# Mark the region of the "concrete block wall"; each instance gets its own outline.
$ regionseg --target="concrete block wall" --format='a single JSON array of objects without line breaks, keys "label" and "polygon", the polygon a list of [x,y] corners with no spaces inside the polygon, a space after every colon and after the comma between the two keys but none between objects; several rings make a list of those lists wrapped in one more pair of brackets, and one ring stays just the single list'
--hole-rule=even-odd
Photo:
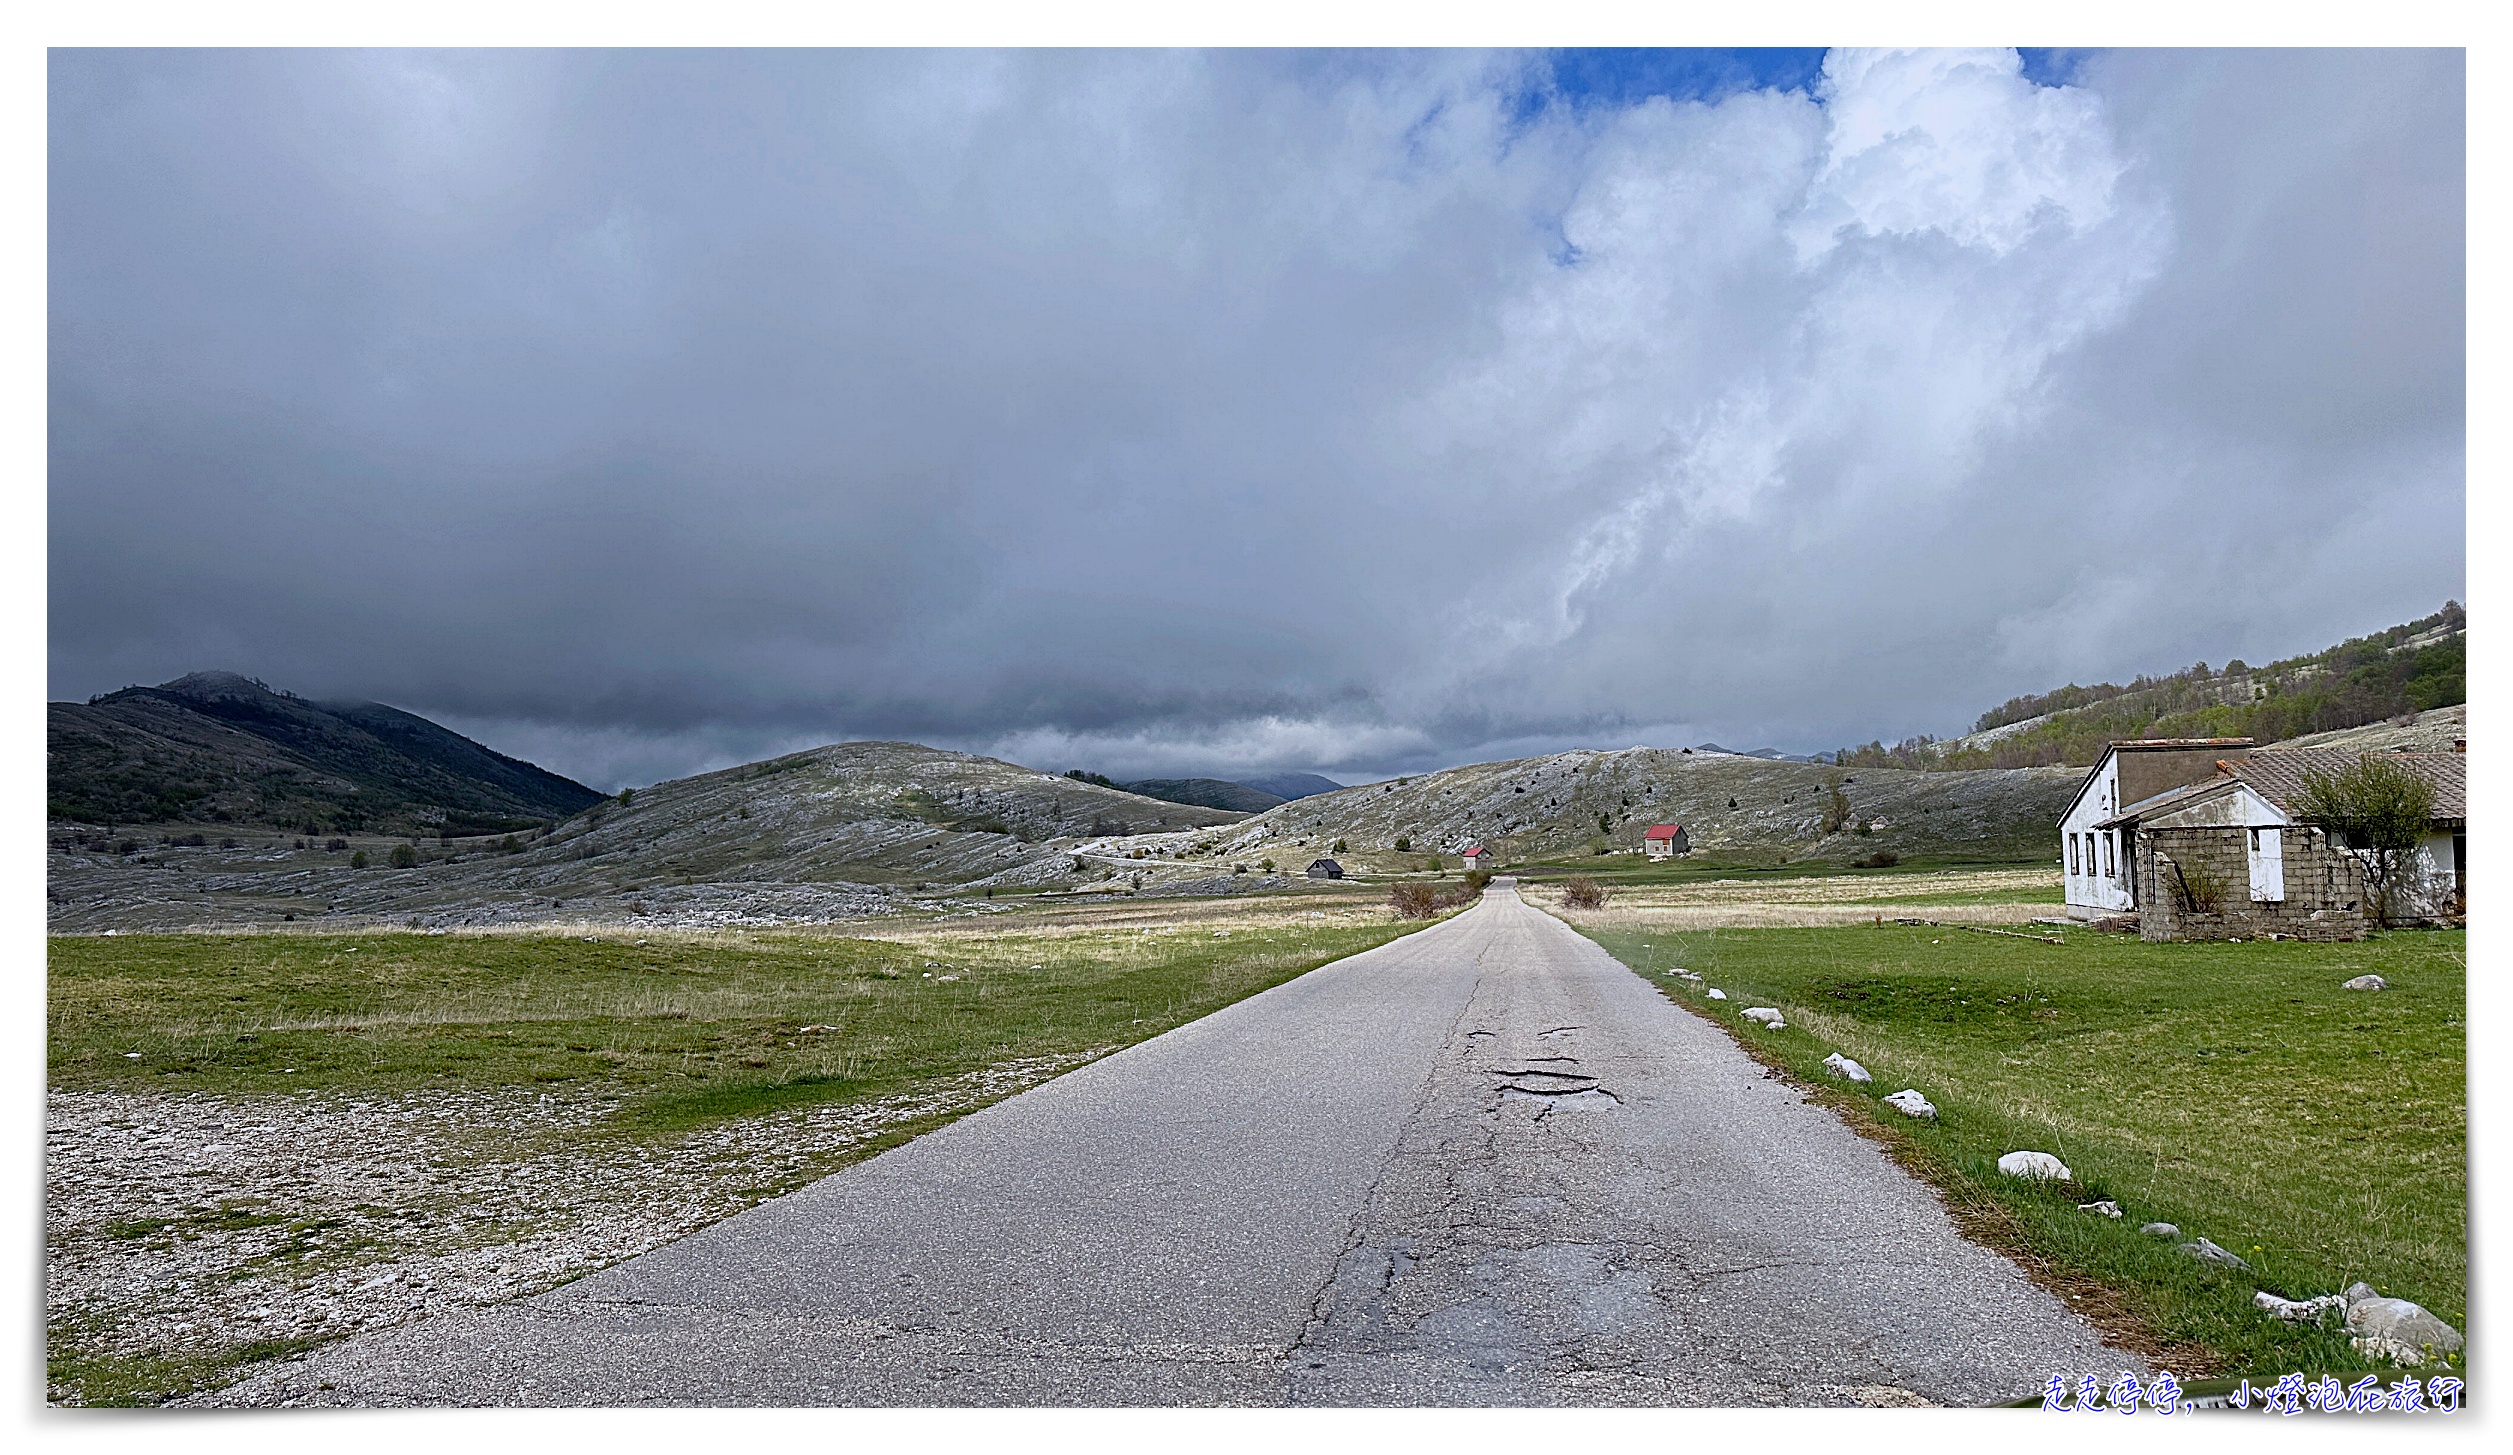
[{"label": "concrete block wall", "polygon": [[[2320,830],[2291,827],[2283,833],[2285,900],[2263,902],[2250,899],[2247,832],[2232,826],[2156,829],[2139,834],[2136,857],[2141,938],[2151,941],[2283,937],[2316,941],[2362,940],[2367,930],[2362,870],[2352,856],[2331,847]],[[2215,914],[2183,907],[2172,870],[2178,863],[2189,878],[2212,877],[2223,889]]]}]

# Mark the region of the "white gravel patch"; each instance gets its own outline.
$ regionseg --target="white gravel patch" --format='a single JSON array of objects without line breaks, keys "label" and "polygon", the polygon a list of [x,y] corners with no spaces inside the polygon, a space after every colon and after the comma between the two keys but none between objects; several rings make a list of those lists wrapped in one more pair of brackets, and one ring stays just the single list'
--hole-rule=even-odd
[{"label": "white gravel patch", "polygon": [[[47,1096],[46,1307],[49,1338],[91,1359],[218,1361],[262,1340],[318,1340],[532,1294],[651,1249],[831,1170],[865,1142],[901,1125],[969,1109],[1027,1088],[1102,1054],[1102,1050],[1016,1061],[877,1101],[809,1107],[720,1122],[687,1134],[636,1141],[593,1129],[620,1105],[615,1099],[518,1091],[232,1098],[62,1091]],[[55,1385],[52,1400],[76,1400],[78,1391]]]}]

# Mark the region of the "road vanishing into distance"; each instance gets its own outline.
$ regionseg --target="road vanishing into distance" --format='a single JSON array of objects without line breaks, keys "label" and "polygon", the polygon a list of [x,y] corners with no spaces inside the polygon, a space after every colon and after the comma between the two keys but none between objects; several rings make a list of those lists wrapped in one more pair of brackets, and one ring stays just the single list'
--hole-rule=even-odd
[{"label": "road vanishing into distance", "polygon": [[1980,1404],[2034,1395],[2049,1374],[2145,1370],[2002,1258],[1962,1239],[1937,1199],[1878,1150],[1586,939],[1523,901],[1506,879],[1465,915],[1323,968],[1097,1062],[643,1256],[530,1299],[361,1335],[207,1397],[225,1404],[1507,1405]]}]

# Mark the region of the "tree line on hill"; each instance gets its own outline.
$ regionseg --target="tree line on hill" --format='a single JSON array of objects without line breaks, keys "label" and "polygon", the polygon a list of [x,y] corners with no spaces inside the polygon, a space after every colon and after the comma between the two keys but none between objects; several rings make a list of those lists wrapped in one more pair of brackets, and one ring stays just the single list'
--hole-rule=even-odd
[{"label": "tree line on hill", "polygon": [[2365,725],[2405,714],[2466,703],[2466,618],[2457,601],[2432,615],[2312,653],[2254,668],[2237,659],[2215,670],[2203,662],[2177,673],[2136,678],[2129,684],[2069,685],[2048,693],[2018,697],[1980,716],[1974,734],[2022,723],[2033,724],[1984,744],[1917,736],[1889,746],[1879,741],[1833,754],[1836,766],[1944,770],[2093,764],[2112,741],[2149,737],[2248,737],[2265,744],[2314,733]]}]

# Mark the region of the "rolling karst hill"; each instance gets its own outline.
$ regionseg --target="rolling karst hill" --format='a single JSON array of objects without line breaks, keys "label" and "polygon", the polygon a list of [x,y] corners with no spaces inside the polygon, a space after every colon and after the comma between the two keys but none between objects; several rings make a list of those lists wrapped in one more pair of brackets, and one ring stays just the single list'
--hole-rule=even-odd
[{"label": "rolling karst hill", "polygon": [[126,824],[177,821],[264,826],[311,832],[480,832],[524,828],[579,812],[602,797],[582,784],[494,751],[416,715],[371,702],[314,703],[233,673],[201,671],[155,687],[132,687],[88,701],[48,705],[48,816],[57,820]]},{"label": "rolling karst hill", "polygon": [[377,842],[366,868],[351,868],[348,855],[282,837],[235,846],[136,845],[134,853],[68,825],[56,828],[50,916],[56,929],[255,923],[330,917],[441,925],[591,919],[726,924],[813,920],[882,912],[917,896],[990,887],[1062,888],[1119,877],[1112,869],[1075,870],[1070,844],[1229,827],[1245,815],[1159,800],[981,757],[902,743],[845,743],[665,783],[595,803],[550,830],[411,846],[416,864],[394,869]]},{"label": "rolling karst hill", "polygon": [[[1345,856],[1360,864],[1409,867],[1425,854],[1453,855],[1475,842],[1496,848],[1506,861],[1571,860],[1638,848],[1645,828],[1656,822],[1682,822],[1697,853],[1848,860],[1888,849],[1900,854],[2040,858],[2048,851],[2058,816],[2082,774],[2067,768],[1941,772],[1851,769],[1699,750],[1635,748],[1611,752],[1577,751],[1508,762],[1471,765],[1295,800],[1226,831],[1202,835],[1213,857],[1244,859],[1262,854],[1293,866],[1343,840]],[[1828,791],[1837,779],[1851,814],[1842,829],[1826,833]]]},{"label": "rolling karst hill", "polygon": [[[61,930],[317,921],[447,925],[579,920],[694,925],[822,921],[1000,891],[1195,893],[1285,886],[1312,858],[1332,853],[1357,872],[1412,872],[1480,841],[1511,862],[1586,862],[1635,850],[1650,823],[1683,822],[1698,853],[1744,862],[1905,855],[2042,858],[2076,771],[2057,768],[1942,773],[1829,767],[1720,752],[1638,748],[1473,765],[1273,803],[1261,815],[1160,800],[1100,781],[905,743],[845,743],[602,797],[390,709],[309,704],[237,679],[189,680],[55,712],[55,798],[64,797],[63,759],[121,764],[125,774],[68,775],[69,792],[147,791],[192,821],[237,825],[236,833],[155,835],[99,834],[78,814],[61,815],[52,833],[51,924]],[[521,791],[561,783],[576,808],[554,824],[438,840],[425,803],[473,813],[540,803]],[[299,833],[295,815],[365,813],[362,839],[337,852]],[[456,771],[484,758],[501,778]]]}]

